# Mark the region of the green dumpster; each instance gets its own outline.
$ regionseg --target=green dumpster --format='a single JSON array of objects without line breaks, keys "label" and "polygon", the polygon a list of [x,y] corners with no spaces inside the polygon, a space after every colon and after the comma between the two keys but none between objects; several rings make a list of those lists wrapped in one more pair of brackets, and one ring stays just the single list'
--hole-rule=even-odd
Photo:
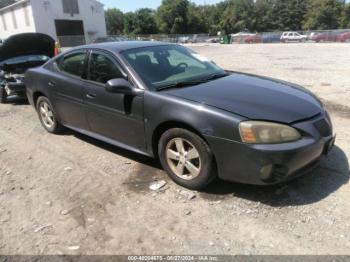
[{"label": "green dumpster", "polygon": [[231,36],[229,35],[224,35],[223,40],[222,38],[222,43],[225,44],[230,44],[231,42]]}]

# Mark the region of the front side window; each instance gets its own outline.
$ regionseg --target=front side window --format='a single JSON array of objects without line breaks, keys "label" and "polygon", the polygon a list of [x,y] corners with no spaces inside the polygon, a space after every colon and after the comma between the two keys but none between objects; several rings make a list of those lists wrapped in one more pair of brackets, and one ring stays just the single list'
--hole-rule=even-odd
[{"label": "front side window", "polygon": [[58,68],[62,71],[67,73],[73,75],[80,77],[83,75],[85,66],[85,60],[86,56],[85,52],[83,53],[76,53],[69,55],[66,56],[62,58],[58,62]]},{"label": "front side window", "polygon": [[135,70],[146,84],[157,89],[176,83],[187,81],[198,81],[214,74],[221,74],[225,72],[223,70],[205,58],[191,52],[187,49],[181,46],[173,45],[165,45],[163,46],[148,47],[129,50],[122,53],[123,56],[134,70]]},{"label": "front side window", "polygon": [[121,78],[125,77],[123,75],[115,63],[115,62],[106,56],[102,54],[96,53],[92,53],[90,59],[88,78],[88,80],[94,81],[95,82],[104,84],[113,79]]}]

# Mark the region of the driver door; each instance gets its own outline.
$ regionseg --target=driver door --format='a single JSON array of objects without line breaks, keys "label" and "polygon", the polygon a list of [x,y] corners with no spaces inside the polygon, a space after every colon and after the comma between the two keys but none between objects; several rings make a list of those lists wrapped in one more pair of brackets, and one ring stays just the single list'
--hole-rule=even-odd
[{"label": "driver door", "polygon": [[87,83],[84,97],[86,108],[86,114],[88,123],[91,131],[108,139],[133,147],[142,151],[145,149],[144,123],[143,118],[143,96],[131,96],[122,94],[110,93],[105,90],[105,85],[109,80],[119,78],[127,78],[127,74],[123,72],[120,65],[114,57],[106,53],[98,51],[92,51],[89,56],[88,65]]}]

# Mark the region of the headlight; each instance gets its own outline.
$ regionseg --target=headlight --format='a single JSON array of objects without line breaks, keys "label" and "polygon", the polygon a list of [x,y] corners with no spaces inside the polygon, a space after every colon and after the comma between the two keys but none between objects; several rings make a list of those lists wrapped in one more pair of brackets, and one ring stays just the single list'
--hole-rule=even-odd
[{"label": "headlight", "polygon": [[280,124],[267,122],[257,121],[246,121],[240,123],[239,128],[241,137],[243,142],[251,144],[273,144],[289,142],[299,140],[301,137],[300,133],[295,129],[289,126]]}]

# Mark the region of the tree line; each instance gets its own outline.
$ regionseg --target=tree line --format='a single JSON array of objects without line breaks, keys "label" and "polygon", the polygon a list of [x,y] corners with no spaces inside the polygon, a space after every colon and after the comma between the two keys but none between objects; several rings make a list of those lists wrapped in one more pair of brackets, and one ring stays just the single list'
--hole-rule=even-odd
[{"label": "tree line", "polygon": [[128,34],[126,35],[153,34],[161,33],[166,34],[183,34],[208,33],[215,36],[220,30],[223,33],[233,33],[245,30],[253,32],[285,31],[292,30],[320,30],[350,28],[350,4],[345,0],[226,0],[217,4],[209,5],[198,5],[188,0],[163,0],[159,8],[155,10],[148,8],[142,8],[135,11],[124,13],[118,9],[114,8],[105,10],[106,21],[108,34],[113,35]]}]

